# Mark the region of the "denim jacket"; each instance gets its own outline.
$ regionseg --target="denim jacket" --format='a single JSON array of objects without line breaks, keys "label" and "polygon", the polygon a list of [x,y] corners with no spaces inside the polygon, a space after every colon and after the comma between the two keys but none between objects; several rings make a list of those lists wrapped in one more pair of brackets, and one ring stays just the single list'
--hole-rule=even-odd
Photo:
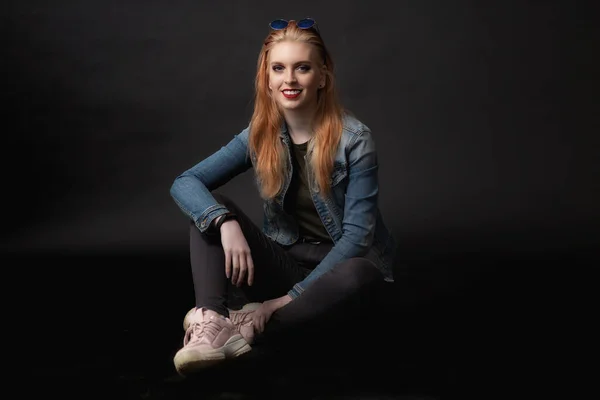
[{"label": "denim jacket", "polygon": [[[393,281],[393,264],[396,252],[395,239],[385,225],[378,204],[378,164],[374,141],[370,129],[354,117],[345,113],[343,121],[343,132],[335,157],[331,183],[332,190],[328,196],[321,195],[308,165],[310,190],[317,211],[334,244],[331,250],[307,277],[293,286],[288,293],[292,298],[296,298],[314,281],[341,261],[353,257],[364,257],[374,262],[386,281]],[[226,207],[215,200],[211,192],[255,165],[254,157],[250,157],[248,146],[249,126],[223,147],[176,178],[170,189],[171,195],[181,210],[194,221],[200,232],[206,232],[213,220],[228,211]],[[263,203],[263,231],[266,236],[282,245],[293,245],[299,238],[298,227],[294,219],[284,211],[283,202],[292,177],[291,140],[285,123],[283,122],[280,135],[287,155],[287,172],[283,189],[276,197]]]}]

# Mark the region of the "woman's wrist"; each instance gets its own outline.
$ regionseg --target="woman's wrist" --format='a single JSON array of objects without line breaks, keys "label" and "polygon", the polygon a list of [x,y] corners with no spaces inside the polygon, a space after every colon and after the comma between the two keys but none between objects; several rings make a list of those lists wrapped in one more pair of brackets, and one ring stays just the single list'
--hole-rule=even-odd
[{"label": "woman's wrist", "polygon": [[219,225],[219,221],[223,218],[224,218],[224,214],[222,215],[221,215],[215,218],[213,221],[212,227],[214,228]]},{"label": "woman's wrist", "polygon": [[276,304],[277,308],[281,308],[293,300],[292,299],[288,294],[276,299]]},{"label": "woman's wrist", "polygon": [[220,232],[222,225],[226,222],[233,219],[237,220],[237,218],[236,214],[229,212],[216,217],[214,221],[214,231],[216,232]]}]

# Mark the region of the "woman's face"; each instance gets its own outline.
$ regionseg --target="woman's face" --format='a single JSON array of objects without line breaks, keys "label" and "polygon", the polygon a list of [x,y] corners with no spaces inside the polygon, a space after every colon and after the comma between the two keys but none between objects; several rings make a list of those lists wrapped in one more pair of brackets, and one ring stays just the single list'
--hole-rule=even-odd
[{"label": "woman's face", "polygon": [[315,47],[307,43],[287,41],[276,44],[270,51],[268,63],[269,88],[276,103],[284,110],[302,110],[317,106],[317,93],[320,85],[325,83],[325,76],[323,64]]}]

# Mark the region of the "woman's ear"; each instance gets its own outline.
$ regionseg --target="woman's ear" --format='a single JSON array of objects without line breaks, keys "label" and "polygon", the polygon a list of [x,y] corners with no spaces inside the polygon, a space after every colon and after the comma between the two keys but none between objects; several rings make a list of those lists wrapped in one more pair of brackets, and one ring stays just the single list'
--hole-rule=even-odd
[{"label": "woman's ear", "polygon": [[322,65],[321,70],[321,77],[320,81],[319,88],[323,88],[325,86],[326,82],[327,73],[328,73],[326,65]]}]

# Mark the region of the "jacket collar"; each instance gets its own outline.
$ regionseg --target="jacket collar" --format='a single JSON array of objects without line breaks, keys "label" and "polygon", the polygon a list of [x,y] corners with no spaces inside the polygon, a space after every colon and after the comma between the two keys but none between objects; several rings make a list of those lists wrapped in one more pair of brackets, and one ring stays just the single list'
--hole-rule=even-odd
[{"label": "jacket collar", "polygon": [[[290,136],[288,128],[286,123],[284,119],[280,126],[280,131],[279,135],[282,141],[283,140],[289,147],[292,143],[291,136]],[[307,156],[308,155],[312,154],[313,149],[310,145],[309,148],[307,152]]]}]

